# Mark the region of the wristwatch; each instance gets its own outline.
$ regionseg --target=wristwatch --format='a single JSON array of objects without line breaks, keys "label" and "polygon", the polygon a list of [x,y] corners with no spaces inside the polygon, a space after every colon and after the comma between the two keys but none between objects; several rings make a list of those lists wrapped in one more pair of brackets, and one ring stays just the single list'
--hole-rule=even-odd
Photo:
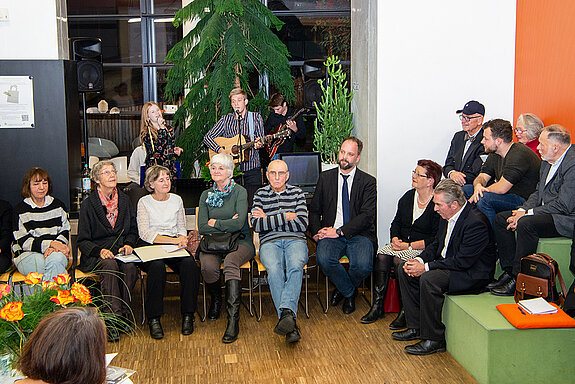
[{"label": "wristwatch", "polygon": [[410,251],[414,250],[413,249],[411,245],[411,241],[408,245],[408,250]]},{"label": "wristwatch", "polygon": [[337,228],[339,229],[336,229],[336,234],[340,237],[344,236],[343,235],[343,233],[341,229],[342,228]]}]

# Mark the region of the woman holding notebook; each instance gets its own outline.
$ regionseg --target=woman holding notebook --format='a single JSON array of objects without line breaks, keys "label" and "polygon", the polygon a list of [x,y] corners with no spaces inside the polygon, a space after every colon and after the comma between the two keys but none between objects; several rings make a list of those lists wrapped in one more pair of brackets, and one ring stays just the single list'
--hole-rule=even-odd
[{"label": "woman holding notebook", "polygon": [[[187,242],[185,219],[185,213],[182,199],[178,195],[170,193],[171,186],[170,171],[164,166],[153,166],[146,170],[144,185],[151,194],[143,197],[138,201],[137,220],[140,239],[144,245],[157,244],[171,244],[186,248]],[[164,335],[160,320],[163,313],[163,301],[166,278],[166,265],[179,274],[181,291],[180,295],[182,319],[182,335],[189,335],[193,332],[194,314],[196,310],[199,285],[199,270],[193,256],[176,258],[162,259],[142,263],[140,267],[147,273],[146,296],[145,308],[151,337],[155,339],[161,339]]]}]

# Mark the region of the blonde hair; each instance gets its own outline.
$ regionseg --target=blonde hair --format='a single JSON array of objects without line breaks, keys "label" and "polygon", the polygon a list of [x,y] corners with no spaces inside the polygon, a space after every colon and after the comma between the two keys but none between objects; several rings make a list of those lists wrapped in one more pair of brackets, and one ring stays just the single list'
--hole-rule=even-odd
[{"label": "blonde hair", "polygon": [[141,121],[140,132],[139,136],[142,143],[146,135],[151,134],[154,140],[157,139],[158,130],[154,126],[149,120],[148,113],[149,108],[153,106],[157,106],[161,111],[161,109],[157,103],[151,101],[144,104],[142,108],[141,115]]},{"label": "blonde hair", "polygon": [[151,183],[155,182],[158,178],[162,172],[166,173],[169,178],[170,176],[170,172],[168,168],[164,167],[165,166],[154,165],[146,170],[145,175],[144,186],[148,192],[154,192],[154,188],[151,188]]}]

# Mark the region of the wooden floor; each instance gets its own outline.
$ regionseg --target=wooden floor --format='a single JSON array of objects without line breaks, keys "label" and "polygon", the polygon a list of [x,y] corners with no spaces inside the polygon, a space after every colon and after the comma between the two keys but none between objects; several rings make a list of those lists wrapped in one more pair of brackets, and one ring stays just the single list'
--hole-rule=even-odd
[{"label": "wooden floor", "polygon": [[[118,356],[113,360],[112,365],[133,369],[138,372],[132,377],[134,383],[174,383],[260,383],[264,384],[285,383],[475,383],[475,381],[447,352],[423,357],[407,355],[402,348],[409,343],[392,340],[388,326],[396,314],[389,314],[384,319],[369,325],[360,324],[359,320],[368,310],[367,302],[359,297],[356,301],[357,309],[352,315],[344,315],[339,307],[331,308],[327,314],[323,313],[314,292],[310,292],[310,319],[306,318],[301,306],[298,315],[298,324],[301,328],[302,340],[294,345],[286,344],[285,338],[272,333],[277,319],[268,287],[264,287],[263,317],[259,323],[243,306],[240,313],[240,338],[232,344],[223,344],[221,340],[226,324],[225,316],[216,321],[200,322],[196,313],[195,332],[188,337],[180,334],[181,319],[179,313],[179,286],[169,284],[166,291],[165,314],[161,319],[165,334],[162,340],[150,339],[147,326],[139,326],[131,337],[123,335],[119,343],[107,345],[108,352],[119,352]],[[138,283],[132,304],[136,317],[141,321],[140,289]],[[244,303],[248,303],[248,294],[244,293]],[[201,298],[199,306],[201,312]]]}]

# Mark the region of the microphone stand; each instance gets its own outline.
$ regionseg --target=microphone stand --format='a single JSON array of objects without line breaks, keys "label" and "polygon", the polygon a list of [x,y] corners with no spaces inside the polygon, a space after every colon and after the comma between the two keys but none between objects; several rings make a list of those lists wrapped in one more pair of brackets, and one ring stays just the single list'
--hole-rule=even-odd
[{"label": "microphone stand", "polygon": [[[241,165],[244,161],[244,156],[243,151],[241,147],[242,143],[242,135],[240,122],[241,120],[241,115],[239,109],[235,109],[234,112],[236,116],[237,120],[238,138],[238,148],[239,154],[238,152],[239,157],[240,169],[241,172]],[[241,179],[241,184],[245,187],[244,173],[242,170]],[[246,113],[247,115],[247,110]],[[233,173],[232,176],[233,178]]]}]

